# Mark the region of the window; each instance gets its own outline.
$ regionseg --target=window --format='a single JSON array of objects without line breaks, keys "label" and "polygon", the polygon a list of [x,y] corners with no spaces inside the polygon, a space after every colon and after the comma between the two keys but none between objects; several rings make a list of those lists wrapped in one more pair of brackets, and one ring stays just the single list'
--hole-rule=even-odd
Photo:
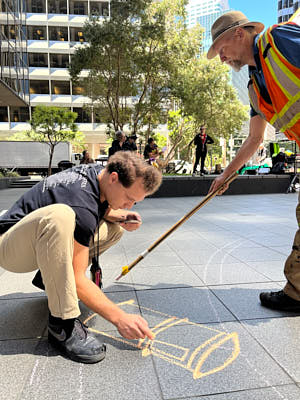
[{"label": "window", "polygon": [[281,10],[282,8],[282,0],[278,1],[278,10]]},{"label": "window", "polygon": [[72,84],[72,94],[75,95],[83,95],[85,94],[84,89],[82,86]]},{"label": "window", "polygon": [[48,13],[51,14],[67,14],[67,0],[48,0]]},{"label": "window", "polygon": [[72,110],[78,114],[77,118],[75,122],[80,123],[91,123],[91,116],[87,111],[82,108],[72,108],[74,109]]},{"label": "window", "polygon": [[289,0],[288,3],[288,7],[292,7],[293,5],[293,0]]},{"label": "window", "polygon": [[47,80],[30,80],[30,94],[49,94],[49,81]]},{"label": "window", "polygon": [[10,107],[10,121],[13,122],[26,122],[30,120],[29,112],[29,108],[27,107]]},{"label": "window", "polygon": [[8,114],[7,107],[0,107],[0,122],[8,122]]},{"label": "window", "polygon": [[46,5],[45,0],[27,0],[26,5],[26,11],[29,13],[45,13],[46,11]]},{"label": "window", "polygon": [[90,13],[93,15],[108,16],[109,14],[108,2],[99,2],[91,1],[90,4]]},{"label": "window", "polygon": [[70,0],[69,5],[69,12],[70,14],[79,15],[88,15],[88,2],[86,1],[80,1]]},{"label": "window", "polygon": [[70,82],[68,81],[51,81],[51,91],[52,95],[70,95]]},{"label": "window", "polygon": [[32,67],[48,67],[48,57],[46,53],[28,53],[29,57],[29,66]]},{"label": "window", "polygon": [[27,26],[28,36],[28,40],[47,40],[47,34],[46,27],[42,26]]},{"label": "window", "polygon": [[50,54],[50,67],[53,68],[68,68],[69,66],[69,55],[63,54]]},{"label": "window", "polygon": [[83,33],[83,28],[75,28],[71,27],[70,30],[70,41],[77,42],[81,42],[82,44],[85,40]]},{"label": "window", "polygon": [[68,41],[68,28],[66,27],[49,27],[49,40],[52,41]]}]

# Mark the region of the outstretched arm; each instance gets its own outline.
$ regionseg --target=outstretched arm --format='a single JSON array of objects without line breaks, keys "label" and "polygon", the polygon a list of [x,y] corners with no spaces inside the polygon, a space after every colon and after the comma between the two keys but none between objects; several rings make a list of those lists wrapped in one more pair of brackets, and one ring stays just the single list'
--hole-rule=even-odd
[{"label": "outstretched arm", "polygon": [[98,314],[115,325],[122,336],[128,339],[136,339],[148,337],[153,340],[154,336],[149,328],[147,322],[141,316],[134,314],[129,314],[125,312],[110,300],[108,298],[99,288],[96,284],[86,277],[85,273],[88,265],[89,248],[80,244],[76,240],[74,242],[73,266],[78,297],[85,305]]},{"label": "outstretched arm", "polygon": [[[209,192],[213,191],[223,184],[224,180],[228,177],[234,172],[238,170],[248,161],[258,148],[260,143],[263,141],[264,133],[267,123],[266,121],[262,119],[259,115],[256,115],[250,119],[250,126],[249,135],[242,145],[235,157],[220,176],[214,180],[210,188]],[[218,194],[221,194],[227,190],[229,186],[227,186]]]}]

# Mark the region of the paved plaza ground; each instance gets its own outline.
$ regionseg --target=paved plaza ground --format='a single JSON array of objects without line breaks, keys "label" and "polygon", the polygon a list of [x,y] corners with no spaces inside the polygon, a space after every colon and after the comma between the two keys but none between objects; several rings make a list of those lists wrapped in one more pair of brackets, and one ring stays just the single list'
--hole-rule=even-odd
[{"label": "paved plaza ground", "polygon": [[[17,400],[153,400],[300,400],[300,315],[269,310],[260,306],[258,294],[262,291],[279,290],[284,284],[283,265],[291,247],[296,228],[295,209],[297,202],[297,193],[288,194],[225,196],[214,198],[128,274],[116,284],[114,278],[121,272],[121,268],[132,261],[180,218],[202,199],[194,197],[147,199],[133,208],[142,215],[144,223],[138,232],[125,233],[120,243],[103,255],[104,289],[108,296],[128,312],[139,313],[146,318],[156,335],[153,343],[123,340],[114,327],[81,305],[82,317],[101,340],[107,343],[107,355],[103,362],[93,365],[86,365],[69,361],[47,345],[47,302],[45,294],[31,285],[32,273],[22,275],[9,273],[0,268],[0,399]],[[9,207],[26,189],[0,189],[0,210]]]}]

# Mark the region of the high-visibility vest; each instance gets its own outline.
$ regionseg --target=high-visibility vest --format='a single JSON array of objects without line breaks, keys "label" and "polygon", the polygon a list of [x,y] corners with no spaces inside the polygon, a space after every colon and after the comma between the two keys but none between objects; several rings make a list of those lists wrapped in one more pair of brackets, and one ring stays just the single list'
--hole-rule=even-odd
[{"label": "high-visibility vest", "polygon": [[282,131],[291,140],[295,140],[300,147],[300,69],[291,64],[282,54],[277,47],[272,36],[272,30],[278,26],[283,25],[300,25],[300,8],[288,22],[283,23],[271,26],[265,33],[260,36],[257,43],[259,51],[259,55],[267,88],[272,104],[267,103],[261,95],[259,86],[254,75],[250,76],[248,87],[250,102],[253,108],[262,118],[266,120],[275,127],[276,131]]}]

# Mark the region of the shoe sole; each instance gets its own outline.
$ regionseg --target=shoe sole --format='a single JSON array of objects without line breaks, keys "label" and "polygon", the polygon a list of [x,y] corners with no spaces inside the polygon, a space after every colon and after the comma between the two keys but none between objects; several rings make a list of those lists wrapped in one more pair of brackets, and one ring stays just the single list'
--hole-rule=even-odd
[{"label": "shoe sole", "polygon": [[58,350],[69,358],[74,361],[83,363],[88,364],[92,364],[97,363],[101,361],[105,358],[106,354],[106,345],[102,343],[101,349],[102,349],[100,353],[99,354],[91,355],[77,355],[72,352],[68,351],[62,343],[60,343],[48,333],[48,341],[54,348]]},{"label": "shoe sole", "polygon": [[269,303],[261,299],[260,298],[261,305],[264,307],[274,310],[290,312],[300,312],[300,306],[295,306],[295,308],[287,307],[288,308],[280,307],[279,305],[279,308],[276,304],[270,303]]}]

